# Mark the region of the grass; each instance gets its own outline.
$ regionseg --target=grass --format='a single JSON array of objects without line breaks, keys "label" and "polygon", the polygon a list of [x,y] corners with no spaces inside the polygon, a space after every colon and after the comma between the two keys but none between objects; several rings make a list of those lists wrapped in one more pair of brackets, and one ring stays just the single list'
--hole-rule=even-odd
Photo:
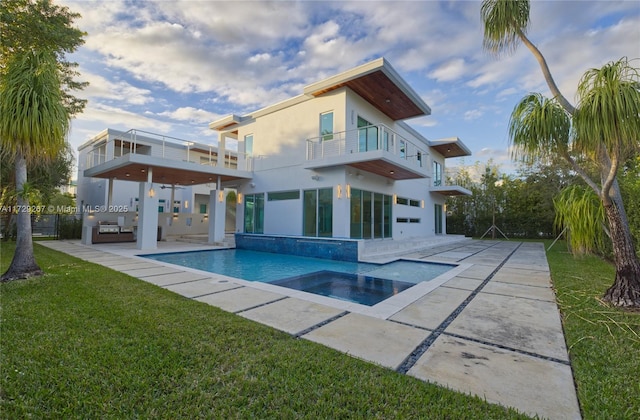
[{"label": "grass", "polygon": [[[34,244],[37,260],[47,274],[39,278],[1,284],[0,377],[0,412],[3,418],[312,418],[496,418],[528,418],[511,410],[355,359],[328,348],[275,330],[108,269]],[[2,243],[0,250],[0,271],[7,268],[13,253],[13,244]]]},{"label": "grass", "polygon": [[612,265],[596,257],[590,256],[575,259],[569,255],[564,244],[558,243],[547,254],[557,298],[562,315],[565,337],[568,347],[582,411],[585,418],[622,419],[640,419],[640,312],[626,311],[606,306],[601,302],[600,298],[613,281],[615,273]]}]

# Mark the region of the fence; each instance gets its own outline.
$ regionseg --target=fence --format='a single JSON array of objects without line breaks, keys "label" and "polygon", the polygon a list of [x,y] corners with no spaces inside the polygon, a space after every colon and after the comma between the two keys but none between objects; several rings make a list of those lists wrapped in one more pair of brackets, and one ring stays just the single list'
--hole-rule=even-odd
[{"label": "fence", "polygon": [[[35,214],[31,216],[32,236],[37,237],[46,237],[56,239],[80,239],[82,227],[82,214]],[[0,233],[3,238],[15,239],[17,233],[15,219],[15,215],[7,214],[3,214],[0,220]]]}]

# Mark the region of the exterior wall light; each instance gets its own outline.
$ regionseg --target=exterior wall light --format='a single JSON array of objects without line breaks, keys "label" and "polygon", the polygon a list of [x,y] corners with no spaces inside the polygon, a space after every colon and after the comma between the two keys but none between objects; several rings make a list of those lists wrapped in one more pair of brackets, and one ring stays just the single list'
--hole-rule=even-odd
[{"label": "exterior wall light", "polygon": [[351,198],[351,189],[350,184],[346,184],[346,198],[349,199]]},{"label": "exterior wall light", "polygon": [[219,202],[223,202],[224,200],[224,191],[222,190],[221,189],[218,193],[218,200]]},{"label": "exterior wall light", "polygon": [[242,193],[238,193],[237,196],[237,204],[242,204],[243,200],[243,195]]},{"label": "exterior wall light", "polygon": [[341,198],[342,196],[342,188],[340,184],[338,184],[336,188],[337,192],[337,198]]},{"label": "exterior wall light", "polygon": [[425,201],[423,200],[421,200],[421,208],[425,208]]},{"label": "exterior wall light", "polygon": [[149,197],[153,198],[155,196],[155,192],[152,186],[151,188],[150,188],[148,193]]},{"label": "exterior wall light", "polygon": [[396,205],[397,203],[397,194],[393,194],[393,204]]}]

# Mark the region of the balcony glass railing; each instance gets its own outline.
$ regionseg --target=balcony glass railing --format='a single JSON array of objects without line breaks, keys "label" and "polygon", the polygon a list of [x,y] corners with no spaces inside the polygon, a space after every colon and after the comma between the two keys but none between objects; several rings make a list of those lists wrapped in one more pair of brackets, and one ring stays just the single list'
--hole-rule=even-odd
[{"label": "balcony glass railing", "polygon": [[416,143],[404,137],[382,124],[379,124],[346,131],[329,133],[313,138],[307,139],[307,160],[316,160],[378,150],[386,152],[406,161],[410,164],[420,167],[426,166],[428,154],[425,148],[419,147]]},{"label": "balcony glass railing", "polygon": [[[168,136],[133,129],[119,135],[109,137],[103,142],[98,143],[86,156],[86,169],[129,154],[145,155],[186,162],[196,163],[209,166],[218,166],[219,157],[217,146],[201,144]],[[224,150],[223,167],[233,169],[252,170],[252,158],[243,153],[239,153],[232,150]]]}]

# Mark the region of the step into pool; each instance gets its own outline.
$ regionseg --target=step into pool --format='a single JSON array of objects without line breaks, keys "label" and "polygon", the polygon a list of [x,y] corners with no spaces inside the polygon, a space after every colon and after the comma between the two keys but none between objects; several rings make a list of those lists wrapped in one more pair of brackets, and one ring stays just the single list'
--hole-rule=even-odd
[{"label": "step into pool", "polygon": [[238,249],[214,250],[142,255],[141,256],[155,260],[251,281],[258,281],[370,306],[374,305],[419,283],[433,279],[455,267],[454,265],[400,260],[385,264],[359,263]]}]

